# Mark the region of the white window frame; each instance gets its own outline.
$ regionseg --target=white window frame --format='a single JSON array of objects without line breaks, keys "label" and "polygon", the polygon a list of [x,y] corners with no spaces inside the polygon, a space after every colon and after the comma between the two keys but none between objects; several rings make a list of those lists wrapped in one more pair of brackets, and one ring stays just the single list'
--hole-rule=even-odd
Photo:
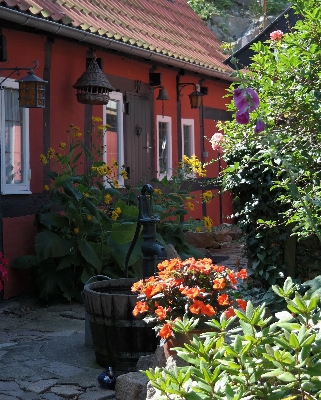
[{"label": "white window frame", "polygon": [[[110,92],[109,95],[110,100],[117,101],[118,106],[117,109],[117,113],[118,117],[117,124],[118,129],[117,136],[118,158],[117,163],[118,161],[119,171],[118,178],[117,178],[119,186],[124,186],[124,178],[120,174],[121,167],[124,165],[124,152],[123,129],[123,112],[124,108],[123,103],[123,97],[122,93],[118,92]],[[108,104],[104,106],[103,113],[103,124],[106,125],[106,110]],[[107,162],[107,154],[105,150],[103,162]],[[104,139],[104,143],[106,146],[107,151],[107,144]]]},{"label": "white window frame", "polygon": [[[169,180],[172,175],[172,118],[168,116],[157,115],[156,117],[157,135],[157,168],[157,176],[161,181],[166,175]],[[167,155],[168,165],[166,173],[160,173],[159,157],[160,153],[159,144],[159,123],[161,122],[165,123],[164,122],[168,124],[168,142]]]},{"label": "white window frame", "polygon": [[[22,108],[22,130],[23,164],[23,172],[24,170],[23,179],[24,179],[23,183],[15,184],[16,183],[10,184],[6,183],[5,149],[5,107],[4,94],[5,89],[12,89],[19,90],[19,84],[14,80],[9,78],[4,81],[2,85],[4,90],[0,90],[0,124],[1,158],[1,193],[5,195],[10,194],[31,194],[30,187],[31,172],[30,167],[29,131],[29,108]],[[5,77],[0,77],[1,82],[4,78]]]},{"label": "white window frame", "polygon": [[184,155],[184,126],[191,126],[191,130],[190,134],[191,134],[190,140],[191,144],[191,155],[188,156],[195,155],[195,143],[194,124],[194,119],[182,119],[181,122],[181,126],[182,144],[182,155]]}]

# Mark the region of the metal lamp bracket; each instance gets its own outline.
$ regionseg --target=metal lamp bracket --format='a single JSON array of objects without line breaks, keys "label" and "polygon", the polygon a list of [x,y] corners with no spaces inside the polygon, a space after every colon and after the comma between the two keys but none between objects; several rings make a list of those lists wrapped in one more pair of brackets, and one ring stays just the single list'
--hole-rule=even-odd
[{"label": "metal lamp bracket", "polygon": [[9,75],[0,82],[0,90],[2,90],[4,89],[2,85],[4,81],[5,82],[8,79],[15,73],[19,76],[20,75],[20,71],[27,70],[33,73],[33,70],[37,68],[39,65],[38,61],[33,61],[35,65],[34,67],[19,67],[17,66],[13,68],[0,68],[0,71],[12,71]]}]

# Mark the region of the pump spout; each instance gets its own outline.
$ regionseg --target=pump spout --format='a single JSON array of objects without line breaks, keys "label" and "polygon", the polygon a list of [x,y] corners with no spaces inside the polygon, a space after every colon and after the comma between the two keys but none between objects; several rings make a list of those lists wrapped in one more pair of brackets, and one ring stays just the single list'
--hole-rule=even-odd
[{"label": "pump spout", "polygon": [[155,272],[155,267],[159,262],[163,261],[167,258],[167,254],[165,248],[157,243],[155,242],[143,242],[141,249],[143,254],[143,274],[144,278],[152,276]]}]

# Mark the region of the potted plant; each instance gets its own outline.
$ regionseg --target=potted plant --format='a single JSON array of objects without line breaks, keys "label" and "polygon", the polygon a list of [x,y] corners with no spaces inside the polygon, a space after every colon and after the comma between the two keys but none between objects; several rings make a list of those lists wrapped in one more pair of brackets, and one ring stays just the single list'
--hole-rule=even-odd
[{"label": "potted plant", "polygon": [[246,309],[246,301],[239,298],[237,287],[239,281],[247,278],[247,273],[245,269],[235,272],[226,267],[213,264],[212,260],[207,258],[197,260],[193,258],[184,260],[176,259],[166,260],[157,266],[158,270],[154,276],[134,283],[131,290],[138,295],[138,300],[133,311],[133,316],[143,314],[146,322],[153,322],[158,335],[168,343],[175,334],[172,328],[174,322],[186,316],[197,318],[197,328],[202,330],[205,326],[205,322],[212,318],[218,318],[224,312],[228,318],[234,315],[234,308]]}]

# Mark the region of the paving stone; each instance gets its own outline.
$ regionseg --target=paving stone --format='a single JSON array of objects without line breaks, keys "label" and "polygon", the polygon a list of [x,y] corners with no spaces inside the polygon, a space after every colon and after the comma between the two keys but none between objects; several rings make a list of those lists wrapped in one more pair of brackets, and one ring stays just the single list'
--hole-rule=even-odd
[{"label": "paving stone", "polygon": [[26,392],[21,395],[19,395],[19,399],[22,400],[41,400],[41,398],[38,394],[30,392]]},{"label": "paving stone", "polygon": [[15,396],[20,396],[23,392],[20,388],[18,384],[14,381],[0,381],[0,395],[1,393],[0,399],[2,399],[2,395],[11,395],[14,393]]},{"label": "paving stone", "polygon": [[111,390],[100,388],[96,389],[89,389],[84,393],[79,396],[78,400],[106,400],[113,399],[115,395],[115,392]]},{"label": "paving stone", "polygon": [[1,400],[18,400],[20,399],[14,396],[9,395],[1,394]]},{"label": "paving stone", "polygon": [[17,343],[7,342],[9,343],[0,343],[0,349],[6,348],[7,347],[11,347],[17,345]]},{"label": "paving stone", "polygon": [[56,385],[50,389],[51,392],[63,397],[68,398],[73,398],[80,395],[83,391],[78,386],[60,385]]},{"label": "paving stone", "polygon": [[70,377],[81,373],[84,370],[64,363],[58,362],[53,362],[46,366],[43,366],[42,369],[46,371],[62,377]]},{"label": "paving stone", "polygon": [[44,400],[64,400],[64,398],[53,393],[46,393],[42,395],[41,394],[41,399]]},{"label": "paving stone", "polygon": [[36,382],[34,382],[25,388],[27,389],[27,390],[35,393],[40,394],[45,392],[57,383],[57,379],[50,379],[46,380],[40,380]]}]

